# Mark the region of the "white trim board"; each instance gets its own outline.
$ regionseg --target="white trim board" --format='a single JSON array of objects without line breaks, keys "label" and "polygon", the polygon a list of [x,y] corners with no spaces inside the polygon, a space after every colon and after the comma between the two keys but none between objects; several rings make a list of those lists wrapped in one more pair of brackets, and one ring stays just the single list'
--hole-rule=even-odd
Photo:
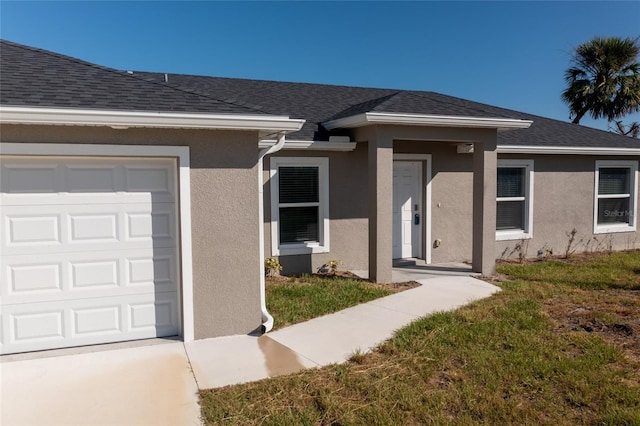
[{"label": "white trim board", "polygon": [[[498,145],[496,150],[500,154],[541,154],[574,155],[640,155],[640,148],[617,148],[595,147],[562,147],[554,146],[550,147],[536,146],[520,146]],[[473,152],[472,146],[470,151],[466,151],[468,154]]]},{"label": "white trim board", "polygon": [[130,127],[165,128],[202,129],[255,130],[273,132],[292,132],[300,130],[305,121],[301,119],[291,119],[285,116],[258,115],[187,113],[95,110],[49,108],[17,107],[1,106],[0,111],[0,123],[13,124],[54,125],[103,126],[119,129],[126,129]]},{"label": "white trim board", "polygon": [[178,167],[179,207],[180,243],[180,263],[181,292],[180,296],[182,317],[181,322],[182,336],[184,341],[194,341],[193,278],[192,259],[190,185],[190,160],[189,147],[169,146],[111,145],[18,143],[1,142],[0,147],[0,155],[34,155],[57,156],[100,156],[149,157],[173,157],[177,159]]},{"label": "white trim board", "polygon": [[[286,140],[283,149],[290,150],[306,150],[329,151],[339,151],[346,152],[355,150],[357,143],[355,142],[342,142],[320,141],[294,140]],[[276,144],[276,140],[259,140],[259,147],[261,149],[268,148]]]},{"label": "white trim board", "polygon": [[534,121],[527,120],[500,118],[488,118],[461,116],[431,115],[421,114],[393,113],[384,113],[368,112],[325,122],[323,125],[326,129],[330,130],[338,128],[355,128],[373,124],[407,125],[420,126],[451,127],[474,128],[481,128],[505,130],[529,128]]}]

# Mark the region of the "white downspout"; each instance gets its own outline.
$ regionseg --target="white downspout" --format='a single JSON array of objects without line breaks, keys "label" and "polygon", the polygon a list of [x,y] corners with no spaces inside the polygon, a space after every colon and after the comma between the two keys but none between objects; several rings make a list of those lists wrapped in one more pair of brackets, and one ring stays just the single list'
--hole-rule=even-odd
[{"label": "white downspout", "polygon": [[259,242],[260,270],[260,291],[262,319],[262,332],[265,333],[270,331],[273,327],[274,320],[267,310],[266,305],[266,292],[264,266],[265,253],[264,246],[265,241],[264,234],[264,197],[263,192],[264,181],[263,158],[267,155],[274,153],[282,149],[285,143],[285,133],[279,133],[276,144],[270,147],[259,151],[258,164],[258,169],[259,175],[258,180],[259,190],[258,188],[259,198],[259,219],[258,223],[259,227]]}]

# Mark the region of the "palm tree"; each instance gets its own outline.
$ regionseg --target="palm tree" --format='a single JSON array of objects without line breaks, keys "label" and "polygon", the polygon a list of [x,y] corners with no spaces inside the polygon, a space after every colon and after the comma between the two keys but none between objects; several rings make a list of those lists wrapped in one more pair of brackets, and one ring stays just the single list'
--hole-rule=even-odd
[{"label": "palm tree", "polygon": [[570,113],[570,118],[574,124],[579,124],[580,120],[588,113],[595,119],[605,118],[610,122],[630,113],[640,111],[640,64],[637,59],[640,52],[640,46],[638,39],[610,37],[606,38],[597,37],[580,45],[574,50],[571,60],[572,66],[565,71],[565,80],[568,86],[562,93],[562,100],[569,105]]}]

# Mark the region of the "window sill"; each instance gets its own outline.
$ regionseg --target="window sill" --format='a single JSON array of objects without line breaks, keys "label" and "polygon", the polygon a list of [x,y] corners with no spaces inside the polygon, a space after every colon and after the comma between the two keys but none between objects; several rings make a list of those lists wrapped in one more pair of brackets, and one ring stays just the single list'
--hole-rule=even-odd
[{"label": "window sill", "polygon": [[633,232],[637,231],[635,226],[626,225],[622,224],[618,225],[613,224],[611,225],[599,225],[594,228],[594,234],[607,234],[614,233]]},{"label": "window sill", "polygon": [[511,230],[507,231],[496,231],[496,241],[520,240],[527,239],[532,239],[533,237],[530,232],[525,232],[521,230]]},{"label": "window sill", "polygon": [[316,244],[317,245],[308,244],[296,244],[294,245],[281,245],[278,249],[274,251],[273,255],[276,256],[299,255],[306,254],[329,253],[329,247],[327,246]]}]

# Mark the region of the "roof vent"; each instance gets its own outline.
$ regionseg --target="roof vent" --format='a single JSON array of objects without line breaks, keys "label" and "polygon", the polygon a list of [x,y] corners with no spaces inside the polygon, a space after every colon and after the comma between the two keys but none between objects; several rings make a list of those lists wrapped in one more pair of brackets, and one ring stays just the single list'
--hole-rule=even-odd
[{"label": "roof vent", "polygon": [[168,75],[166,72],[164,75],[164,82],[167,83],[169,79],[168,76]]}]

